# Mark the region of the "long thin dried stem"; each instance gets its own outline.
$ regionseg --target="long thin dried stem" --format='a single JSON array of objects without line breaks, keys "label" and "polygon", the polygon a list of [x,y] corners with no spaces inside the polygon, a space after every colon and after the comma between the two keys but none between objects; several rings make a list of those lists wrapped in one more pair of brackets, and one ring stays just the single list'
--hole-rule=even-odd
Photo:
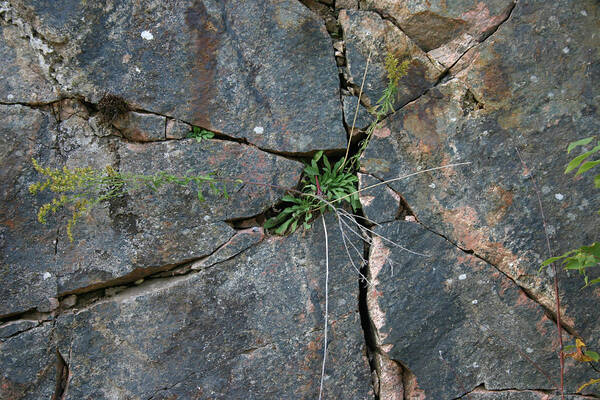
[{"label": "long thin dried stem", "polygon": [[[556,307],[557,324],[557,328],[559,343],[560,376],[560,386],[561,400],[564,400],[564,354],[563,349],[562,328],[561,317],[560,300],[558,280],[558,271],[556,267],[556,263],[552,263],[554,279],[554,287]],[[534,189],[538,200],[546,241],[547,249],[550,257],[553,257],[553,253],[551,248],[546,219],[544,213],[539,189],[535,178],[532,172],[531,176]],[[518,156],[525,170],[529,170],[525,162],[518,149],[515,147]]]}]

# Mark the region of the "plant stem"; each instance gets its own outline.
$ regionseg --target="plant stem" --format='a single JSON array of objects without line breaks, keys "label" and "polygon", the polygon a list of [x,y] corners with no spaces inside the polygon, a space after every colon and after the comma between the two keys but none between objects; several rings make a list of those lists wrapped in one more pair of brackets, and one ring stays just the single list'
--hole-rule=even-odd
[{"label": "plant stem", "polygon": [[366,79],[366,76],[371,58],[372,50],[371,50],[368,55],[359,93],[357,104],[354,115],[347,146],[346,151],[343,162],[338,169],[343,169],[346,163],[348,157],[353,135],[356,122],[358,114],[360,107],[360,101],[362,96],[364,84]]},{"label": "plant stem", "polygon": [[[556,267],[556,263],[552,263],[554,278],[553,286],[554,286],[556,308],[557,324],[557,328],[559,343],[560,376],[560,386],[561,400],[564,400],[564,358],[562,334],[561,312],[560,305],[560,300],[558,280],[558,270]],[[547,225],[540,194],[535,177],[531,172],[532,183],[538,200],[546,241],[547,249],[550,257],[553,256],[548,233]],[[518,149],[515,147],[518,156],[525,170],[529,170]]]},{"label": "plant stem", "polygon": [[325,264],[326,268],[325,281],[325,305],[324,328],[323,358],[322,364],[320,385],[319,396],[319,400],[323,399],[322,398],[324,382],[326,361],[327,351],[327,344],[328,322],[328,287],[329,265],[328,237],[327,229],[323,213],[321,214],[321,218],[324,230],[325,240]]}]

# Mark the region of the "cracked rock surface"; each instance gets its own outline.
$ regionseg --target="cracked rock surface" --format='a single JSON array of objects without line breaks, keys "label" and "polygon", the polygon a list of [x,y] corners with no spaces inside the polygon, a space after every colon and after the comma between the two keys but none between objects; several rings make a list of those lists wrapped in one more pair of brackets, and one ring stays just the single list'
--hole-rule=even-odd
[{"label": "cracked rock surface", "polygon": [[[547,223],[547,230],[554,255],[599,240],[598,222],[591,216],[598,207],[598,195],[589,179],[573,179],[562,174],[570,157],[564,150],[566,143],[595,134],[600,126],[597,110],[600,94],[595,83],[600,58],[597,35],[588,34],[598,28],[598,4],[581,1],[575,9],[564,2],[547,8],[543,2],[519,1],[505,22],[495,32],[463,55],[444,80],[388,118],[375,132],[361,162],[361,187],[434,167],[464,162],[472,164],[432,171],[367,190],[361,194],[365,215],[375,222],[387,222],[401,203],[407,204],[417,221],[425,228],[475,256],[462,254],[463,261],[431,252],[434,261],[419,261],[409,254],[397,254],[394,279],[402,279],[401,285],[377,290],[379,302],[389,310],[381,319],[375,333],[385,337],[386,354],[412,371],[427,398],[455,398],[483,383],[487,389],[552,389],[556,386],[515,351],[531,349],[533,358],[556,352],[556,343],[543,350],[553,339],[545,334],[557,335],[547,318],[548,331],[537,322],[549,315],[556,318],[551,275],[538,273],[540,263],[549,256],[536,190],[537,184]],[[600,345],[597,326],[600,322],[597,289],[579,290],[583,284],[579,274],[560,272],[560,281],[565,341],[572,344],[574,335],[594,347]],[[461,319],[477,324],[476,310],[482,309],[476,282],[483,282],[483,290],[500,295],[499,304],[486,307],[485,317],[496,318],[508,311],[511,315],[486,324],[515,346],[508,359],[489,374],[483,370],[506,357],[507,346],[492,335],[462,326]],[[415,251],[434,248],[438,239],[412,247],[423,233],[407,234],[405,225],[398,221],[385,228],[402,230],[402,244]],[[586,380],[583,370],[567,379],[571,394]],[[558,361],[554,355],[551,359],[534,361],[556,375]],[[524,290],[520,301],[505,288],[516,285]],[[413,304],[415,294],[431,286],[422,301]],[[437,264],[442,260],[453,264],[454,274]],[[480,356],[489,351],[484,360],[469,359],[473,355]],[[456,285],[469,285],[457,293]],[[520,335],[510,340],[513,329]],[[480,344],[487,336],[493,342]],[[375,261],[371,252],[371,274]],[[449,357],[442,362],[439,352]],[[470,276],[484,273],[473,281]],[[457,280],[463,273],[467,281]],[[368,310],[377,316],[379,309]],[[394,192],[401,200],[392,200]]]},{"label": "cracked rock surface", "polygon": [[296,0],[227,2],[192,0],[166,2],[157,0],[138,2],[63,2],[59,8],[45,2],[25,2],[11,0],[13,20],[23,19],[37,32],[37,39],[46,43],[52,78],[57,80],[63,90],[96,103],[107,92],[121,97],[138,108],[173,117],[204,128],[247,140],[261,147],[286,152],[306,152],[326,148],[345,148],[345,133],[340,121],[342,112],[339,96],[339,83],[330,39],[321,20]]},{"label": "cracked rock surface", "polygon": [[[559,364],[553,277],[537,270],[547,256],[546,232],[554,255],[600,239],[597,215],[600,198],[589,177],[564,176],[566,143],[600,133],[600,6],[597,1],[487,0],[250,0],[34,1],[0,1],[0,347],[0,400],[317,399],[323,358],[325,310],[328,306],[328,346],[323,399],[392,400],[558,400]],[[305,162],[319,149],[337,161],[351,135],[353,156],[373,118],[369,111],[387,86],[386,54],[409,61],[406,75],[400,79],[395,113],[382,119],[360,159],[359,185],[362,190],[359,220],[370,231],[366,242],[342,237],[335,214],[326,214],[327,240],[320,219],[288,236],[273,236],[261,225],[280,208],[285,189],[299,188]],[[125,195],[98,205],[75,225],[71,244],[64,229],[71,213],[51,215],[46,226],[37,222],[37,209],[52,198],[46,194],[31,196],[27,187],[41,178],[32,167],[32,157],[49,168],[110,167],[125,174],[213,174],[227,181],[228,198],[205,189],[200,203],[195,187],[130,188]],[[590,349],[600,352],[600,288],[584,289],[577,273],[559,273],[564,344],[581,337]],[[578,386],[599,374],[587,365],[567,358],[565,369],[566,400],[600,399],[598,384],[578,393]],[[192,128],[213,132],[213,138],[198,140],[188,137]],[[445,165],[467,162],[387,183],[383,181]],[[119,111],[107,111],[105,99],[118,100]],[[360,104],[357,98],[368,59],[369,65]],[[542,221],[536,190],[540,195],[547,224]],[[358,104],[356,132],[349,131]],[[329,266],[328,298],[325,294],[325,270]],[[366,285],[353,266],[370,281]]]},{"label": "cracked rock surface", "polygon": [[[57,335],[59,352],[72,355],[67,360],[72,375],[67,399],[79,399],[91,395],[95,398],[196,398],[200,399],[231,398],[261,399],[266,398],[314,398],[318,397],[319,377],[323,336],[322,328],[324,285],[323,262],[324,233],[322,227],[316,226],[304,235],[297,233],[287,238],[271,237],[230,260],[200,269],[199,273],[172,279],[151,281],[71,314],[57,317]],[[327,398],[369,399],[369,375],[356,301],[356,278],[347,258],[338,231],[332,229],[330,233],[330,309],[330,364],[326,371],[325,391]],[[334,227],[334,219],[330,216],[327,222]],[[109,388],[105,384],[106,379],[113,383]]]}]

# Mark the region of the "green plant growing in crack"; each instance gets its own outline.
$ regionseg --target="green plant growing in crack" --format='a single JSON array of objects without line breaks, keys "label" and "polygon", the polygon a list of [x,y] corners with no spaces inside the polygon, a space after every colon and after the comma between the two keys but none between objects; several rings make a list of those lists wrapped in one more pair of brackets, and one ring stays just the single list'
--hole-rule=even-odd
[{"label": "green plant growing in crack", "polygon": [[[264,228],[274,229],[274,233],[282,235],[288,232],[293,233],[301,223],[308,230],[313,217],[331,208],[330,203],[341,201],[349,203],[355,213],[360,207],[357,189],[358,178],[354,173],[340,168],[343,162],[341,158],[333,167],[325,154],[319,150],[310,162],[304,169],[304,176],[301,193],[287,194],[281,199],[288,204],[280,213],[266,222]],[[322,161],[322,167],[318,164]]]},{"label": "green plant growing in crack", "polygon": [[[232,178],[220,178],[213,174],[195,174],[191,171],[181,177],[162,171],[151,174],[120,173],[109,166],[101,170],[89,168],[55,169],[40,166],[36,159],[32,160],[35,170],[46,178],[29,187],[32,196],[48,190],[54,195],[53,199],[39,208],[38,217],[39,223],[46,223],[47,214],[57,212],[63,208],[70,208],[73,214],[67,224],[67,236],[73,242],[73,228],[80,217],[99,204],[124,195],[131,189],[146,187],[155,191],[167,184],[182,186],[194,185],[197,190],[199,201],[205,201],[201,190],[208,186],[213,193],[228,197],[226,183],[258,185],[275,188],[287,192],[282,198],[284,206],[280,212],[265,223],[265,227],[280,235],[293,232],[301,226],[308,230],[313,220],[319,216],[322,220],[325,237],[325,291],[323,356],[319,400],[322,397],[327,353],[328,311],[328,280],[329,272],[328,233],[323,214],[331,210],[336,216],[345,250],[351,264],[362,280],[370,284],[359,268],[366,263],[362,249],[356,247],[350,239],[352,235],[369,245],[373,244],[372,237],[376,236],[387,243],[414,254],[423,255],[412,251],[380,235],[369,227],[357,221],[363,217],[357,214],[360,209],[359,193],[374,187],[436,170],[469,164],[468,162],[442,166],[419,171],[359,189],[357,174],[360,157],[366,148],[373,132],[384,118],[394,112],[400,78],[408,73],[409,59],[400,63],[396,57],[388,53],[385,62],[388,84],[383,94],[371,111],[375,118],[366,131],[366,137],[361,141],[357,152],[350,157],[350,149],[363,86],[370,59],[369,55],[359,94],[357,107],[346,150],[345,156],[333,164],[321,150],[305,166],[300,190],[279,187],[259,182],[253,182]],[[215,134],[195,126],[188,136],[199,141],[212,138]],[[351,208],[351,213],[342,207],[344,203]]]},{"label": "green plant growing in crack", "polygon": [[214,133],[205,129],[199,128],[201,127],[194,126],[187,136],[187,138],[195,138],[197,142],[201,142],[204,139],[211,139],[214,137]]}]

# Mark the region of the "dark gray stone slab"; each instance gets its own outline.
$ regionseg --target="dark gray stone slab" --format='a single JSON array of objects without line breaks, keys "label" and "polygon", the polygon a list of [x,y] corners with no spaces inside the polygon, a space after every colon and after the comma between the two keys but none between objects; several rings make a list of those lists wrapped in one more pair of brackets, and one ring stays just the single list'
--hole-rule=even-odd
[{"label": "dark gray stone slab", "polygon": [[0,102],[13,103],[46,103],[58,99],[58,95],[56,94],[52,85],[46,78],[36,52],[30,47],[27,39],[17,26],[10,25],[2,20],[3,12],[0,10],[0,58],[2,62],[2,68],[0,72]]},{"label": "dark gray stone slab", "polygon": [[129,112],[124,115],[116,119],[112,123],[122,134],[126,138],[131,140],[140,142],[159,141],[166,139],[166,121],[165,117],[152,114],[148,114],[133,112]]},{"label": "dark gray stone slab", "polygon": [[[343,96],[342,100],[343,104],[345,121],[347,126],[351,128],[354,122],[355,129],[364,129],[368,127],[376,118],[370,114],[363,105],[359,106],[358,113],[357,115],[356,113],[356,109],[358,97],[352,96]],[[356,115],[356,120],[354,119],[356,114]]]},{"label": "dark gray stone slab", "polygon": [[[416,222],[395,222],[376,229],[377,233],[414,251],[426,254],[425,257],[409,253],[376,238],[370,254],[370,278],[372,285],[367,296],[369,310],[379,343],[378,347],[390,358],[402,363],[415,375],[417,385],[427,398],[444,399],[456,398],[482,384],[489,390],[522,389],[534,388],[552,390],[558,380],[559,362],[555,347],[556,331],[555,323],[547,317],[542,307],[531,299],[515,284],[492,266],[454,246],[443,238],[430,232]],[[566,364],[565,379],[567,392],[573,393],[580,384],[596,374],[588,366],[568,360]],[[533,361],[555,381],[550,382],[531,362]],[[394,262],[392,275],[390,262]]]},{"label": "dark gray stone slab", "polygon": [[[283,190],[256,185],[227,182],[229,200],[221,194],[214,194],[208,185],[201,189],[206,199],[203,203],[198,200],[196,187],[164,186],[156,192],[147,188],[132,188],[127,195],[98,210],[74,230],[75,242],[61,241],[58,249],[62,275],[59,281],[59,292],[72,291],[79,287],[98,284],[128,275],[131,280],[137,274],[146,274],[153,269],[193,261],[208,255],[229,241],[235,232],[224,220],[251,217],[261,213],[277,201],[283,194]],[[190,174],[207,175],[213,173],[220,177],[269,184],[284,188],[297,185],[303,164],[266,153],[250,146],[219,140],[204,140],[200,143],[193,139],[155,143],[121,143],[118,149],[121,173],[154,174],[162,171],[179,176]]]},{"label": "dark gray stone slab", "polygon": [[[322,356],[324,291],[324,236],[321,224],[316,223],[311,231],[297,233],[289,237],[272,237],[232,259],[183,277],[148,282],[72,314],[59,317],[57,329],[61,351],[71,349],[70,369],[72,373],[67,399],[77,399],[91,395],[96,399],[117,398],[145,399],[149,398],[248,399],[278,398],[313,399],[318,395]],[[329,349],[325,385],[325,398],[371,399],[369,370],[364,353],[364,344],[357,307],[357,277],[348,260],[333,218],[329,217],[330,272],[329,285]]]},{"label": "dark gray stone slab", "polygon": [[56,384],[56,348],[52,342],[52,324],[43,325],[5,340],[0,339],[0,398],[14,400],[25,400],[52,399]]},{"label": "dark gray stone slab", "polygon": [[294,188],[299,179],[303,164],[236,143],[212,140],[199,143],[194,139],[152,144],[124,144],[114,137],[97,137],[84,112],[76,112],[58,124],[51,113],[17,105],[0,107],[2,122],[0,163],[12,167],[0,169],[0,184],[3,206],[0,210],[0,276],[5,283],[0,290],[0,315],[9,315],[33,309],[48,312],[57,307],[56,298],[68,292],[136,279],[152,272],[209,255],[232,238],[235,232],[224,220],[249,217],[259,214],[277,201],[283,192],[263,186],[228,183],[230,200],[213,194],[205,187],[206,202],[199,203],[195,189],[166,186],[157,193],[136,188],[123,197],[99,206],[80,220],[73,229],[74,243],[69,242],[64,230],[68,212],[49,216],[47,225],[39,224],[36,216],[38,207],[52,199],[47,194],[31,196],[27,187],[41,178],[33,169],[30,158],[35,157],[42,165],[56,167],[82,167],[103,168],[109,164],[125,173],[152,174],[162,171],[182,175],[192,171],[198,174],[218,173],[223,177]]},{"label": "dark gray stone slab", "polygon": [[346,141],[339,95],[339,83],[332,45],[322,20],[296,0],[274,1],[215,2],[208,0],[161,1],[149,0],[139,3],[121,3],[117,6],[95,2],[83,3],[76,1],[63,2],[59,5],[48,2],[15,2],[15,7],[45,36],[68,39],[66,45],[56,48],[64,61],[58,67],[65,88],[96,103],[106,92],[121,96],[134,107],[179,119],[191,124],[239,138],[244,138],[261,147],[288,152],[306,152],[317,149],[344,148]]},{"label": "dark gray stone slab", "polygon": [[[522,391],[510,390],[497,392],[485,391],[481,391],[477,390],[465,396],[461,397],[461,399],[486,400],[557,400],[561,399],[561,395],[553,395],[538,391]],[[565,395],[564,400],[582,400],[591,399],[591,397],[574,395]]]},{"label": "dark gray stone slab", "polygon": [[[53,122],[50,116],[37,110],[17,105],[11,106],[0,105],[0,183],[0,269],[0,316],[23,311],[39,306],[48,307],[51,298],[56,296],[56,273],[53,267],[54,248],[57,235],[55,226],[44,226],[37,222],[37,208],[50,199],[44,196],[34,198],[29,195],[28,186],[36,178],[31,163],[31,157],[38,157],[47,147],[52,145],[52,139],[49,127]],[[51,157],[47,157],[43,160],[51,162]]]},{"label": "dark gray stone slab", "polygon": [[[482,44],[465,55],[451,72],[456,78],[438,86],[391,117],[374,137],[361,162],[364,171],[380,179],[387,179],[452,163],[470,161],[471,165],[427,173],[391,183],[392,187],[404,196],[419,220],[428,227],[489,261],[532,293],[550,309],[554,308],[553,279],[547,274],[538,275],[539,266],[548,256],[544,229],[533,179],[537,182],[547,222],[552,250],[557,254],[600,239],[597,220],[593,216],[598,207],[598,194],[589,176],[578,179],[563,174],[565,166],[573,156],[565,154],[568,142],[596,134],[600,128],[598,87],[595,83],[600,56],[596,41],[588,33],[597,29],[600,10],[596,2],[581,2],[574,8],[568,3],[559,2],[549,6],[546,2],[527,1],[517,3],[510,19]],[[577,273],[560,273],[562,303],[565,307],[564,322],[570,326],[592,347],[599,344],[597,294],[592,288],[580,291],[583,281]],[[517,148],[528,167],[521,165]]]}]

